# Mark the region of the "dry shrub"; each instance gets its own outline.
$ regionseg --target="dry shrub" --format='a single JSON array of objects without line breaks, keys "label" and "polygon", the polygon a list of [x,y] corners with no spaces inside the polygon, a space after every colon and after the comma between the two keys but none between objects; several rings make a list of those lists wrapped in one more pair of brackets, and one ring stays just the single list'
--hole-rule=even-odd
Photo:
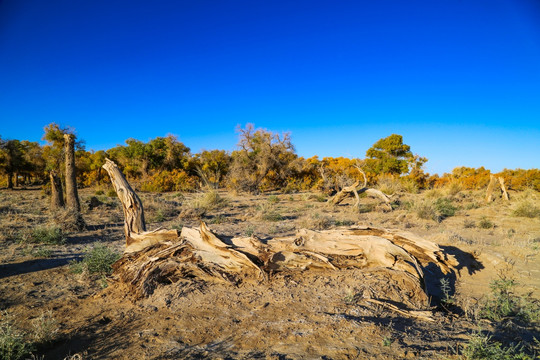
[{"label": "dry shrub", "polygon": [[532,202],[527,200],[523,200],[517,204],[512,212],[512,215],[518,217],[526,217],[531,218],[540,217],[540,208],[536,207]]},{"label": "dry shrub", "polygon": [[413,194],[417,194],[419,191],[419,186],[417,182],[412,179],[408,178],[403,178],[401,181],[401,185],[402,191]]},{"label": "dry shrub", "polygon": [[452,203],[450,199],[446,198],[440,198],[433,200],[427,199],[423,201],[416,203],[414,207],[416,213],[419,218],[424,219],[428,219],[440,222],[446,218],[452,216],[454,216],[457,209]]},{"label": "dry shrub", "polygon": [[463,185],[459,182],[455,180],[451,180],[448,184],[445,185],[444,189],[447,195],[452,196],[453,196],[459,193],[463,190]]},{"label": "dry shrub", "polygon": [[185,219],[193,219],[200,218],[210,211],[214,210],[218,210],[228,205],[229,201],[227,198],[223,197],[216,191],[208,191],[197,196],[192,200],[185,203],[182,210],[180,214],[180,218]]},{"label": "dry shrub", "polygon": [[403,187],[401,181],[397,178],[390,175],[384,175],[379,177],[377,182],[378,186],[377,186],[379,190],[388,195],[392,195],[398,192],[399,192],[403,191]]},{"label": "dry shrub", "polygon": [[86,228],[86,224],[79,211],[72,209],[60,209],[51,213],[51,222],[56,225],[60,227],[63,231],[74,232],[80,231]]}]

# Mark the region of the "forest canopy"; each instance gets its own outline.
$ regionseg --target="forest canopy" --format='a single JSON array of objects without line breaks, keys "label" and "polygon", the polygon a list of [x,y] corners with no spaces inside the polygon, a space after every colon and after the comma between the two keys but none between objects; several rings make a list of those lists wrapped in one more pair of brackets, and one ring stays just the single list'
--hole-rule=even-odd
[{"label": "forest canopy", "polygon": [[[101,167],[107,158],[115,161],[127,177],[142,191],[164,192],[169,191],[193,191],[203,188],[228,188],[235,191],[255,193],[272,190],[287,192],[313,190],[329,193],[335,192],[361,178],[359,169],[365,173],[371,186],[390,177],[417,190],[443,186],[450,183],[459,183],[462,188],[472,190],[485,188],[493,174],[485,168],[457,167],[451,173],[440,176],[427,174],[422,167],[429,159],[413,153],[411,146],[405,143],[402,135],[393,134],[375,141],[366,151],[365,159],[338,157],[325,157],[321,159],[316,155],[308,159],[297,156],[290,133],[281,134],[247,124],[244,128],[237,127],[238,138],[237,149],[231,152],[219,149],[205,150],[195,154],[173,134],[151,139],[147,142],[130,138],[123,144],[107,150],[94,151],[85,149],[83,141],[78,140],[75,145],[77,180],[80,187],[97,186],[108,182]],[[0,138],[0,186],[11,188],[32,185],[46,185],[49,180],[49,172],[60,168],[64,156],[62,148],[63,134],[75,132],[52,123],[44,128],[43,140],[48,141],[45,145],[25,140]],[[528,188],[540,191],[540,170],[506,169],[496,175],[503,178],[509,189],[520,190]]]}]

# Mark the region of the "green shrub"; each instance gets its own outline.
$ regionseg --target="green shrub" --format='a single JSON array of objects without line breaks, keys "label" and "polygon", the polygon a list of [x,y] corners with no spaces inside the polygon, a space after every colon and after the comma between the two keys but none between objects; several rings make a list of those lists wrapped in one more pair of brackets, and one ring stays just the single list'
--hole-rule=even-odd
[{"label": "green shrub", "polygon": [[14,327],[12,317],[8,314],[6,312],[0,321],[0,359],[5,360],[15,360],[22,359],[28,356],[33,349],[30,343],[26,342],[24,338],[26,336]]},{"label": "green shrub", "polygon": [[463,350],[464,359],[469,360],[483,360],[481,359],[490,360],[533,360],[533,357],[529,356],[523,351],[522,347],[518,345],[506,347],[503,347],[501,343],[492,341],[490,336],[484,335],[478,333],[473,335]]},{"label": "green shrub", "polygon": [[32,243],[49,244],[58,245],[66,243],[66,239],[61,228],[57,226],[52,225],[50,226],[39,226],[30,230],[24,231],[19,234],[19,239],[21,243]]},{"label": "green shrub", "polygon": [[508,318],[515,318],[526,324],[535,324],[540,322],[540,306],[537,300],[531,300],[530,296],[523,297],[519,296],[514,293],[515,289],[518,284],[514,279],[509,279],[501,275],[499,279],[493,280],[490,285],[491,290],[491,294],[483,304],[479,313],[480,317],[498,322]]},{"label": "green shrub", "polygon": [[446,198],[440,198],[435,201],[435,208],[437,212],[438,220],[439,221],[443,220],[445,218],[449,217],[454,216],[457,209],[452,203],[450,199]]},{"label": "green shrub", "polygon": [[113,189],[109,189],[107,192],[107,196],[110,197],[116,197],[117,195],[115,190]]},{"label": "green shrub", "polygon": [[76,273],[81,273],[86,270],[90,274],[95,274],[103,276],[108,275],[112,272],[112,264],[118,260],[121,256],[120,254],[104,245],[98,244],[90,251],[85,254],[81,262],[72,262],[72,271]]}]

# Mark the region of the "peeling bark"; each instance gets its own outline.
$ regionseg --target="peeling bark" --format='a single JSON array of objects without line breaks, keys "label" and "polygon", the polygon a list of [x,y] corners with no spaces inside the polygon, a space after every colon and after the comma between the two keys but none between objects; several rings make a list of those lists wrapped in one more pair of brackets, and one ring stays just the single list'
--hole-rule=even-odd
[{"label": "peeling bark", "polygon": [[128,246],[133,243],[142,241],[141,237],[137,238],[136,234],[143,234],[146,230],[146,226],[144,216],[144,212],[141,200],[133,190],[118,167],[113,161],[106,159],[106,162],[103,167],[109,175],[114,188],[123,206],[124,218],[124,228],[126,239],[126,245]]}]

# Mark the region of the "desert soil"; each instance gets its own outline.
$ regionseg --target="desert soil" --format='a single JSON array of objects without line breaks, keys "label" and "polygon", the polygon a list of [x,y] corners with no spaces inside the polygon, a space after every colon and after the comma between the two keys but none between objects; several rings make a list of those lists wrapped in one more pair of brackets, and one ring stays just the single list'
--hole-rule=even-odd
[{"label": "desert soil", "polygon": [[[519,284],[516,290],[521,296],[540,299],[540,218],[513,217],[512,212],[517,203],[526,199],[540,207],[540,195],[533,192],[513,193],[509,203],[499,200],[486,205],[481,192],[461,191],[451,195],[439,190],[417,194],[395,194],[400,204],[393,212],[385,212],[378,208],[376,199],[362,198],[362,213],[348,203],[330,207],[321,195],[312,193],[241,195],[219,192],[228,201],[222,208],[207,211],[203,218],[213,232],[225,237],[252,235],[262,239],[292,235],[300,228],[322,229],[360,225],[406,230],[439,244],[444,250],[456,256],[462,263],[455,275],[447,276],[454,302],[449,312],[440,306],[441,291],[440,278],[427,278],[435,322],[427,322],[397,314],[385,308],[371,305],[362,300],[363,282],[378,275],[360,271],[313,272],[274,277],[263,284],[205,284],[183,281],[161,287],[149,298],[134,301],[124,286],[114,280],[73,273],[70,262],[80,260],[95,244],[105,244],[121,253],[124,247],[122,207],[117,198],[97,194],[100,204],[91,210],[87,204],[97,190],[83,189],[80,193],[87,230],[68,233],[65,245],[26,244],[16,241],[19,233],[51,222],[47,198],[40,189],[0,190],[0,311],[15,317],[18,328],[29,333],[36,318],[49,310],[59,326],[53,342],[36,350],[36,355],[48,359],[80,358],[88,359],[350,359],[455,358],[474,332],[484,330],[503,343],[521,337],[525,340],[540,336],[539,329],[502,328],[478,317],[478,309],[490,292],[490,282],[501,276],[515,279]],[[186,215],[199,194],[160,194],[140,193],[149,228],[197,227],[199,220]],[[409,205],[432,196],[448,196],[459,209],[456,214],[439,222],[419,218]],[[480,227],[487,219],[493,226]]]}]

